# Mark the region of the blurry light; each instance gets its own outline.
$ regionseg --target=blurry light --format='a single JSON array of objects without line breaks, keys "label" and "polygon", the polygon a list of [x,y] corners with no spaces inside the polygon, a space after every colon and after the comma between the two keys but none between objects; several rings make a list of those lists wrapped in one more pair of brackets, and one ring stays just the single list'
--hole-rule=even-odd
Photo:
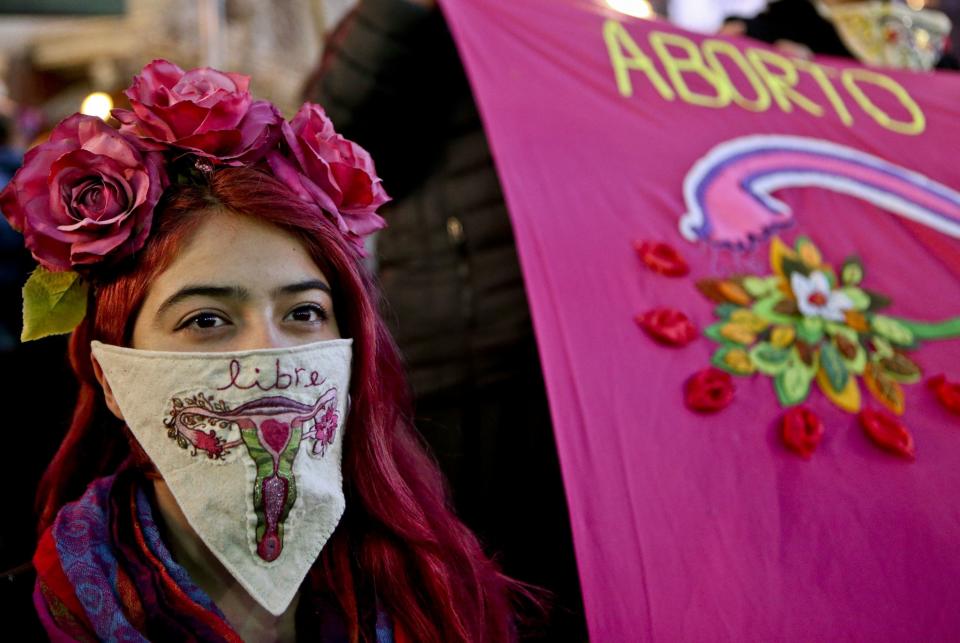
[{"label": "blurry light", "polygon": [[639,18],[652,18],[656,15],[648,0],[606,0],[606,4],[611,8],[622,13]]},{"label": "blurry light", "polygon": [[110,115],[110,111],[113,106],[113,100],[107,93],[101,92],[93,92],[86,97],[83,101],[80,110],[82,114],[98,117],[105,121]]},{"label": "blurry light", "polygon": [[924,8],[925,4],[925,0],[907,0],[907,3],[910,8],[918,11]]},{"label": "blurry light", "polygon": [[915,33],[914,37],[918,48],[923,49],[927,49],[930,45],[931,36],[929,32],[923,29],[918,29]]}]

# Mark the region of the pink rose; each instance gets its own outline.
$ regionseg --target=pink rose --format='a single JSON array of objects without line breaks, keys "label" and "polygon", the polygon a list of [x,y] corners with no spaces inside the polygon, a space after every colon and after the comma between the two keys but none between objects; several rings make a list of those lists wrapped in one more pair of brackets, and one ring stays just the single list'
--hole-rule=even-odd
[{"label": "pink rose", "polygon": [[268,153],[267,160],[275,175],[296,193],[304,201],[315,204],[331,215],[340,229],[355,243],[362,247],[362,237],[384,227],[386,223],[375,211],[390,199],[376,174],[372,158],[363,148],[336,133],[332,123],[319,105],[306,102],[289,124],[284,123],[282,127],[283,138],[286,144],[282,152],[272,151]]},{"label": "pink rose", "polygon": [[116,259],[132,254],[142,247],[150,228],[154,208],[167,182],[160,153],[142,151],[123,135],[94,117],[75,114],[62,122],[54,129],[48,141],[32,149],[26,154],[23,165],[0,195],[0,208],[13,227],[24,234],[26,246],[43,266],[52,271],[63,271],[100,262],[107,258]]},{"label": "pink rose", "polygon": [[235,166],[248,165],[258,160],[277,142],[282,118],[277,109],[268,101],[253,101],[248,89],[249,77],[202,67],[185,72],[175,64],[162,60],[155,60],[145,67],[125,92],[134,110],[114,109],[111,114],[121,122],[121,131],[139,136],[152,149],[179,148],[221,164]]}]

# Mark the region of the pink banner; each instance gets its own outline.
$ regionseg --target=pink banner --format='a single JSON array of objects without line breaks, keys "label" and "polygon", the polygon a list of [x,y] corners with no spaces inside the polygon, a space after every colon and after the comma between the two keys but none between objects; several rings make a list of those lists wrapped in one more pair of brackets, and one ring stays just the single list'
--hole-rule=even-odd
[{"label": "pink banner", "polygon": [[475,88],[511,211],[541,350],[569,501],[590,632],[594,641],[817,640],[928,641],[960,637],[960,401],[960,325],[960,76],[868,69],[837,60],[799,61],[752,41],[698,36],[659,22],[637,21],[583,0],[443,0],[443,5]]}]

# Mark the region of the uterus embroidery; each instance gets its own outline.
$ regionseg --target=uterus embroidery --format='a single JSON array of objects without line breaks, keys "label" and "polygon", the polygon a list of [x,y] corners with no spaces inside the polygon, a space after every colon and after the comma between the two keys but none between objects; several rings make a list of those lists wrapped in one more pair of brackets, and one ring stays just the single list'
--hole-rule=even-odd
[{"label": "uterus embroidery", "polygon": [[[324,456],[328,447],[333,443],[338,425],[337,389],[329,388],[311,405],[278,395],[255,399],[233,408],[226,402],[202,393],[190,396],[172,398],[170,414],[164,421],[169,436],[194,457],[203,453],[210,459],[221,460],[242,444],[255,465],[256,475],[252,494],[257,523],[255,535],[256,553],[263,561],[274,562],[282,552],[285,521],[296,500],[297,489],[293,466],[304,442],[308,457],[319,458]],[[226,440],[234,424],[239,429],[240,439]]]}]

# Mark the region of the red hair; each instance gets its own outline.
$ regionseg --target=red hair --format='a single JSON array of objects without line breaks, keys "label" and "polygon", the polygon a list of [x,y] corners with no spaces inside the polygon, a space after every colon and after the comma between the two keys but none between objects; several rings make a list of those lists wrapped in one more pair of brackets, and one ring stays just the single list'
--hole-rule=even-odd
[{"label": "red hair", "polygon": [[312,570],[313,590],[332,594],[342,610],[353,641],[364,640],[370,635],[361,625],[378,604],[410,639],[420,642],[505,641],[515,638],[509,594],[514,586],[483,553],[474,535],[457,519],[448,506],[441,474],[421,445],[413,428],[410,397],[397,349],[378,313],[376,288],[335,226],[295,199],[288,189],[268,174],[252,168],[228,168],[213,172],[205,186],[176,186],[169,189],[157,209],[150,238],[142,252],[94,284],[85,321],[72,333],[69,358],[81,385],[69,431],[43,477],[38,493],[41,530],[49,526],[62,505],[80,496],[92,479],[111,473],[132,452],[123,425],[109,413],[91,367],[90,340],[128,346],[135,321],[152,279],[166,268],[199,219],[212,209],[222,209],[268,222],[297,235],[330,282],[338,324],[344,336],[355,339],[351,391],[352,404],[344,437],[342,469],[347,510]]}]

